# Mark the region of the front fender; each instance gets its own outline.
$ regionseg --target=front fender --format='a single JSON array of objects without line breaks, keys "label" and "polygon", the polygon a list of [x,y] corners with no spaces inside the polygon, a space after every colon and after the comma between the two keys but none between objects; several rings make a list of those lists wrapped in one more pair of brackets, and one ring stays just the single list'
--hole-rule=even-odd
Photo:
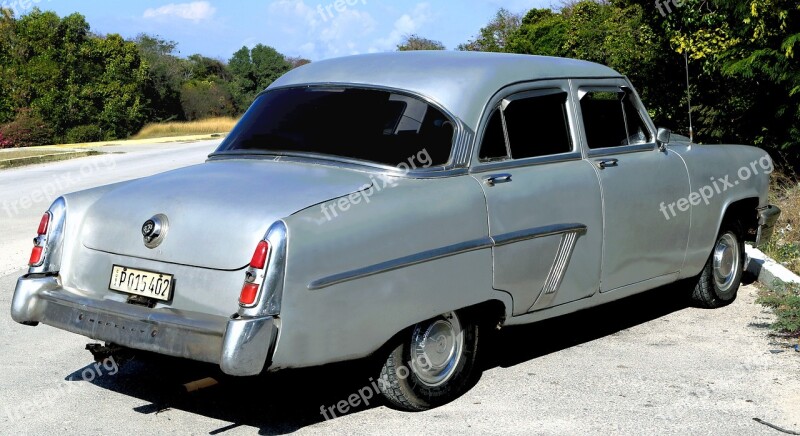
[{"label": "front fender", "polygon": [[[681,274],[682,278],[692,277],[699,274],[708,259],[726,213],[731,205],[743,200],[757,200],[758,207],[766,207],[768,203],[769,178],[774,168],[772,160],[766,152],[755,147],[736,145],[684,145],[669,145],[684,158],[690,176],[691,192],[699,195],[699,203],[691,206],[691,226],[686,258]],[[753,217],[758,212],[754,208]]]}]

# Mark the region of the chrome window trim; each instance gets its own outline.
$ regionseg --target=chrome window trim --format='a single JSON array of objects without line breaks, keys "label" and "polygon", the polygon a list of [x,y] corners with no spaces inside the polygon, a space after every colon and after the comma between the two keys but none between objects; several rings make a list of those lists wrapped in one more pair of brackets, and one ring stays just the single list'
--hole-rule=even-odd
[{"label": "chrome window trim", "polygon": [[[570,88],[575,99],[574,106],[576,120],[580,120],[578,127],[583,150],[588,158],[655,150],[659,149],[655,139],[657,131],[637,92],[626,77],[616,78],[576,79],[570,81]],[[582,111],[580,105],[582,91],[615,92],[629,90],[635,96],[633,103],[649,132],[651,141],[646,143],[623,146],[591,149],[587,143]]]},{"label": "chrome window trim", "polygon": [[[502,169],[523,167],[576,160],[581,160],[582,154],[579,139],[581,132],[578,128],[577,119],[569,78],[550,78],[533,81],[511,84],[497,92],[485,107],[480,122],[479,130],[473,137],[470,169],[470,173],[479,173]],[[506,159],[491,161],[481,161],[480,156],[480,149],[487,125],[495,110],[516,100],[541,96],[550,95],[562,92],[566,93],[567,97],[565,103],[572,151],[558,154],[512,160],[510,150]],[[505,117],[503,117],[503,124],[508,150],[510,146],[505,125]]]},{"label": "chrome window trim", "polygon": [[404,171],[399,168],[378,163],[337,156],[311,153],[282,153],[248,150],[220,151],[218,149],[209,155],[209,161],[232,156],[240,157],[247,155],[252,158],[279,157],[289,156],[306,161],[310,159],[319,164],[324,165],[350,164],[377,170],[384,174],[415,177],[439,177],[453,175],[446,173],[450,170],[467,167],[468,163],[468,147],[472,137],[468,129],[461,120],[441,104],[428,96],[411,91],[387,86],[353,83],[331,82],[320,82],[270,87],[258,94],[257,98],[269,92],[277,90],[331,87],[361,89],[390,92],[412,97],[421,100],[440,111],[446,116],[453,125],[454,132],[451,144],[451,152],[447,163],[434,167]]},{"label": "chrome window trim", "polygon": [[647,151],[652,151],[658,148],[656,143],[645,143],[641,144],[615,147],[610,147],[595,149],[591,149],[587,152],[587,156],[591,158],[608,156],[611,155],[626,154]]},{"label": "chrome window trim", "polygon": [[364,173],[379,174],[392,177],[418,179],[441,178],[467,174],[467,168],[457,167],[453,168],[437,167],[430,167],[422,171],[405,171],[392,167],[379,167],[375,165],[366,164],[361,161],[342,159],[334,159],[327,157],[319,157],[309,154],[283,154],[263,153],[259,154],[227,152],[219,155],[215,155],[213,159],[209,159],[208,162],[230,160],[255,160],[260,161],[269,160],[275,162],[293,162],[312,165],[316,165],[347,169]]},{"label": "chrome window trim", "polygon": [[515,160],[508,159],[500,161],[486,162],[480,164],[471,169],[469,173],[478,174],[493,171],[541,165],[546,164],[565,162],[572,161],[577,161],[582,159],[582,155],[580,151],[572,151],[574,152],[553,155]]},{"label": "chrome window trim", "polygon": [[355,280],[420,264],[452,256],[482,249],[499,247],[527,240],[567,233],[576,233],[581,234],[587,232],[587,226],[576,223],[550,225],[522,230],[492,237],[487,237],[429,250],[356,269],[332,275],[315,280],[308,284],[308,290],[318,290],[338,284]]}]

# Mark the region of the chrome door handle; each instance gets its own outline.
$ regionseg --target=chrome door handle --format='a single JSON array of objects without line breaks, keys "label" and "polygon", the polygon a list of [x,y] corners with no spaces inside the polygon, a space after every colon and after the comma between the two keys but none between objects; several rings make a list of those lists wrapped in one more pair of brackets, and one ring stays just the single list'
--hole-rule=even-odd
[{"label": "chrome door handle", "polygon": [[618,159],[605,159],[596,162],[598,168],[603,169],[610,167],[614,167],[618,166]]},{"label": "chrome door handle", "polygon": [[489,186],[494,186],[499,183],[507,183],[512,181],[512,174],[496,174],[488,176],[484,179],[486,184]]}]

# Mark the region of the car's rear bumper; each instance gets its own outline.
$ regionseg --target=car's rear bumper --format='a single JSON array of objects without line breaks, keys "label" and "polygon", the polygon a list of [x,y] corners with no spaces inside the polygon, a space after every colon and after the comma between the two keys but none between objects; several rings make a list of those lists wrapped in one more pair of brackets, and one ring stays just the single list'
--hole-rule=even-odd
[{"label": "car's rear bumper", "polygon": [[758,228],[755,246],[757,248],[761,248],[770,241],[776,223],[782,211],[777,206],[769,205],[759,210],[758,223]]},{"label": "car's rear bumper", "polygon": [[266,368],[277,338],[279,321],[273,317],[263,317],[247,319],[234,317],[228,318],[176,310],[154,309],[114,301],[89,298],[82,292],[61,287],[57,277],[47,276],[24,276],[18,280],[11,307],[12,318],[19,323],[34,325],[41,323],[85,336],[97,340],[146,351],[218,364],[225,373],[238,376],[258,375]]}]

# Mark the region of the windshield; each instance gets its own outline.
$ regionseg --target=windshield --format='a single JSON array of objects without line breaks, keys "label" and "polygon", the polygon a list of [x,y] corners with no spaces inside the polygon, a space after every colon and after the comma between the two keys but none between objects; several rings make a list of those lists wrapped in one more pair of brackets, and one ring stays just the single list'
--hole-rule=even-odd
[{"label": "windshield", "polygon": [[443,166],[449,161],[454,133],[453,123],[440,110],[417,98],[387,91],[350,88],[307,87],[272,90],[260,95],[225,141],[218,148],[217,152],[249,150],[272,153],[311,153],[355,159],[393,166],[406,165],[418,155],[430,156],[425,166]]}]

